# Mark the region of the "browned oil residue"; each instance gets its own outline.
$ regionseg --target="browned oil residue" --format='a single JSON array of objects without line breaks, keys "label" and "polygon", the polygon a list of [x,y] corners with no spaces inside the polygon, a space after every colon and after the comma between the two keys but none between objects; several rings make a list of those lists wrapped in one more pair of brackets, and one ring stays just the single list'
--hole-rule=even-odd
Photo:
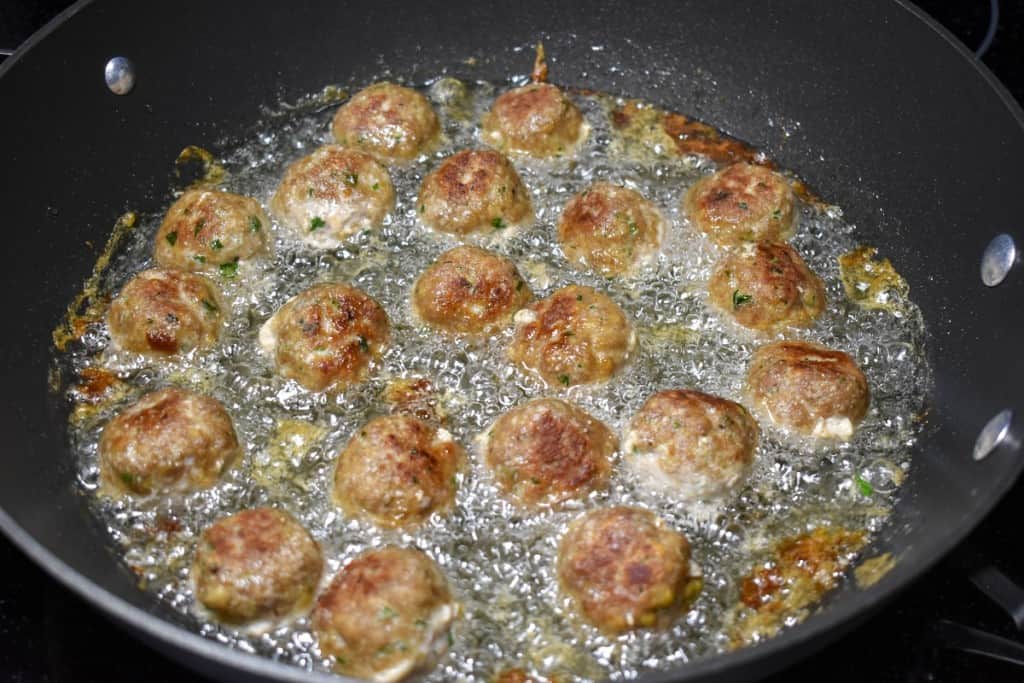
[{"label": "browned oil residue", "polygon": [[888,259],[876,259],[877,248],[862,245],[850,252],[839,256],[840,275],[847,298],[860,306],[871,309],[893,310],[900,308],[909,295],[909,286],[901,275],[897,272]]}]

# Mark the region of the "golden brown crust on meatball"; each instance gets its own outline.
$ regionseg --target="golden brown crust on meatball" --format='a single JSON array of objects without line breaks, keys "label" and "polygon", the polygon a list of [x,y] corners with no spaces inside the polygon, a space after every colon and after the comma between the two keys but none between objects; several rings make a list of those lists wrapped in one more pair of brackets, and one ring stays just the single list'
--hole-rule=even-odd
[{"label": "golden brown crust on meatball", "polygon": [[511,360],[537,372],[552,386],[567,386],[606,380],[622,366],[635,345],[635,333],[621,308],[607,296],[589,287],[570,285],[520,311],[515,317],[517,328],[509,353]]},{"label": "golden brown crust on meatball", "polygon": [[156,268],[140,272],[129,281],[111,303],[107,319],[112,340],[120,348],[136,352],[162,356],[211,347],[218,341],[223,322],[221,298],[214,283],[205,277],[197,274]]},{"label": "golden brown crust on meatball", "polygon": [[485,141],[505,151],[524,153],[540,157],[544,157],[570,152],[585,134],[584,119],[576,105],[556,86],[546,83],[532,83],[503,93],[496,99],[489,113],[482,120],[483,136]]},{"label": "golden brown crust on meatball", "polygon": [[453,333],[480,334],[492,332],[510,323],[514,313],[532,300],[532,292],[510,259],[477,247],[461,246],[441,254],[420,276],[413,287],[412,300],[413,307],[418,316],[431,326]]},{"label": "golden brown crust on meatball", "polygon": [[746,386],[753,403],[780,427],[800,434],[826,438],[848,439],[867,411],[870,399],[869,389],[865,376],[850,356],[843,352],[809,342],[799,341],[784,341],[763,346],[756,351],[748,369]]},{"label": "golden brown crust on meatball", "polygon": [[560,543],[558,562],[558,575],[562,586],[585,618],[604,632],[613,634],[640,627],[667,626],[675,610],[683,601],[691,578],[689,544],[683,535],[667,527],[661,519],[649,511],[626,507],[614,507],[590,511],[574,521]]},{"label": "golden brown crust on meatball", "polygon": [[309,288],[290,300],[269,319],[260,330],[259,341],[265,353],[272,357],[280,375],[296,381],[310,391],[337,392],[363,379],[371,362],[380,356],[390,337],[390,325],[387,315],[376,301],[360,290],[344,283],[320,283]]},{"label": "golden brown crust on meatball", "polygon": [[420,524],[432,514],[449,509],[454,501],[456,490],[455,474],[464,456],[461,448],[446,431],[411,415],[396,414],[374,418],[355,433],[339,455],[334,476],[334,498],[348,514],[367,517],[379,526],[387,528]]},{"label": "golden brown crust on meatball", "polygon": [[242,453],[230,415],[217,399],[174,388],[167,388],[147,394],[115,416],[104,428],[99,443],[99,459],[101,478],[105,487],[113,492],[143,495],[154,493],[203,489],[213,486],[222,474]]},{"label": "golden brown crust on meatball", "polygon": [[428,149],[437,141],[440,130],[440,123],[430,103],[424,95],[412,89],[387,82],[380,82],[369,86],[356,94],[338,109],[332,123],[332,132],[336,141],[344,146],[358,149],[386,161],[409,161]]},{"label": "golden brown crust on meatball", "polygon": [[569,500],[583,498],[592,491],[606,488],[611,470],[611,457],[618,445],[616,437],[605,425],[574,405],[555,398],[543,398],[528,402],[500,416],[488,432],[484,451],[487,464],[493,472],[497,483],[504,493],[523,505],[557,505]]},{"label": "golden brown crust on meatball", "polygon": [[302,525],[286,512],[271,508],[255,508],[219,519],[203,532],[197,547],[193,570],[196,598],[225,622],[239,623],[266,618],[278,618],[306,609],[311,605],[323,568],[323,560],[319,546]]},{"label": "golden brown crust on meatball", "polygon": [[693,225],[719,244],[732,245],[747,241],[764,240],[782,241],[793,235],[795,214],[793,190],[782,176],[762,166],[746,163],[736,163],[700,180],[691,187],[684,200],[684,208]]},{"label": "golden brown crust on meatball", "polygon": [[463,150],[448,157],[424,179],[419,195],[418,210],[422,221],[435,230],[457,234],[488,232],[522,223],[533,215],[527,190],[511,163],[500,153],[489,150]]},{"label": "golden brown crust on meatball", "polygon": [[186,191],[169,209],[156,235],[154,250],[154,259],[162,267],[190,271],[217,269],[221,265],[247,259],[266,251],[267,234],[270,228],[270,221],[256,199],[226,192],[199,189]]},{"label": "golden brown crust on meatball", "polygon": [[441,571],[431,559],[418,550],[388,547],[364,553],[347,564],[318,599],[312,618],[312,627],[318,638],[321,651],[335,658],[335,669],[344,674],[377,681],[396,681],[417,670],[428,670],[447,649],[446,636],[459,611]]},{"label": "golden brown crust on meatball", "polygon": [[319,248],[334,248],[353,233],[378,226],[395,204],[394,188],[386,169],[367,153],[334,145],[325,145],[291,164],[286,171],[271,202],[271,210],[280,221],[304,241]]}]

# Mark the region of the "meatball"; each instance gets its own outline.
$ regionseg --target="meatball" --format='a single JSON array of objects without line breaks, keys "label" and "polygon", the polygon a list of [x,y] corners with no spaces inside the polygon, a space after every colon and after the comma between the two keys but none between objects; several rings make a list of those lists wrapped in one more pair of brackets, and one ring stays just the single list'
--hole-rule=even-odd
[{"label": "meatball", "polygon": [[252,257],[266,250],[267,236],[270,222],[259,203],[254,199],[230,193],[210,190],[187,190],[169,209],[156,235],[153,257],[160,266],[190,271],[212,269]]},{"label": "meatball", "polygon": [[335,248],[349,235],[379,225],[395,204],[394,189],[386,169],[371,156],[364,152],[335,145],[326,145],[290,165],[286,171],[271,202],[271,209],[281,222],[300,236],[302,240],[318,248]]},{"label": "meatball", "polygon": [[421,523],[432,514],[451,507],[456,493],[455,474],[463,457],[463,451],[452,439],[450,433],[412,415],[397,414],[375,418],[358,430],[339,455],[334,477],[334,498],[349,514],[366,516],[379,526],[386,527],[410,526]]},{"label": "meatball", "polygon": [[500,416],[488,433],[483,451],[486,462],[493,472],[498,485],[507,495],[523,505],[556,505],[572,499],[584,498],[589,492],[607,487],[611,469],[610,459],[617,447],[617,439],[605,425],[574,405],[551,397],[531,401]]},{"label": "meatball", "polygon": [[385,683],[399,680],[411,673],[430,669],[447,650],[451,624],[460,612],[441,570],[428,556],[417,550],[392,547],[367,552],[352,560],[338,573],[318,600],[312,616],[312,627],[318,638],[321,652],[335,658],[335,668],[343,674]]},{"label": "meatball", "polygon": [[223,307],[219,293],[213,282],[201,275],[165,269],[151,269],[136,274],[112,301],[108,313],[108,326],[113,343],[120,348],[136,352],[162,356],[211,347],[218,341],[223,323]]},{"label": "meatball", "polygon": [[429,101],[420,93],[412,89],[387,82],[380,82],[363,89],[339,108],[333,120],[332,129],[335,140],[343,146],[358,149],[385,161],[409,161],[430,147],[438,139],[440,128],[438,119]]},{"label": "meatball", "polygon": [[203,532],[197,547],[193,569],[196,598],[225,622],[238,623],[259,619],[284,617],[310,607],[323,569],[323,560],[319,546],[303,526],[288,513],[272,508],[258,508],[243,511],[218,520]]},{"label": "meatball", "polygon": [[484,140],[502,150],[544,157],[560,154],[572,149],[586,134],[586,128],[582,114],[573,102],[556,86],[546,83],[532,83],[504,93],[496,99],[490,111],[482,121]]},{"label": "meatball", "polygon": [[725,399],[691,390],[665,390],[650,397],[632,419],[623,448],[629,467],[646,482],[682,500],[706,499],[729,491],[746,475],[752,463],[759,436],[757,423],[743,406]]},{"label": "meatball", "polygon": [[570,285],[554,292],[549,297],[521,310],[515,317],[517,328],[509,353],[511,360],[537,372],[551,386],[565,386],[602,381],[609,378],[624,362],[635,345],[635,334],[623,311],[607,296],[589,287]]},{"label": "meatball", "polygon": [[635,265],[658,249],[661,238],[663,220],[655,206],[636,191],[606,182],[599,182],[572,198],[564,209],[558,227],[558,239],[567,259],[585,264],[606,276],[620,275],[632,269]]},{"label": "meatball", "polygon": [[705,233],[718,244],[731,245],[762,239],[782,241],[794,234],[794,195],[790,186],[782,176],[762,166],[746,163],[737,163],[697,182],[691,187],[684,200],[684,208],[695,227]]},{"label": "meatball", "polygon": [[418,316],[431,326],[450,332],[472,334],[488,333],[509,324],[514,313],[532,300],[532,292],[511,260],[483,249],[470,246],[461,246],[444,253],[422,273],[413,288],[412,305]]},{"label": "meatball", "polygon": [[110,420],[104,428],[99,443],[99,461],[101,478],[105,486],[113,492],[144,495],[174,491],[186,491],[209,488],[215,484],[223,473],[242,453],[230,416],[220,402],[211,397],[173,388],[167,388],[147,394]]},{"label": "meatball", "polygon": [[730,315],[740,325],[757,330],[772,330],[788,326],[809,326],[825,309],[825,292],[823,282],[805,263],[797,251],[787,244],[765,241],[747,244],[727,254],[717,265],[709,283],[710,302]]},{"label": "meatball", "polygon": [[691,580],[689,543],[683,535],[667,527],[664,521],[649,511],[627,507],[614,507],[589,511],[572,523],[560,543],[557,570],[562,587],[586,619],[604,632],[613,634],[640,627],[667,626],[676,608],[685,600]]},{"label": "meatball", "polygon": [[287,302],[263,325],[259,333],[259,342],[264,352],[272,358],[279,374],[296,381],[310,391],[337,392],[363,379],[371,362],[380,356],[390,337],[390,323],[385,312],[375,300],[360,290],[343,283],[321,283],[307,289]]},{"label": "meatball", "polygon": [[850,439],[856,426],[866,414],[870,399],[866,378],[851,357],[845,353],[813,343],[801,341],[784,341],[766,345],[756,351],[749,366],[746,381],[747,391],[755,406],[764,411],[768,418],[781,428],[800,434],[823,438]]},{"label": "meatball", "polygon": [[419,196],[418,210],[423,223],[439,231],[460,234],[501,229],[529,220],[533,213],[527,191],[511,163],[498,152],[487,150],[463,150],[448,157],[424,179]]}]

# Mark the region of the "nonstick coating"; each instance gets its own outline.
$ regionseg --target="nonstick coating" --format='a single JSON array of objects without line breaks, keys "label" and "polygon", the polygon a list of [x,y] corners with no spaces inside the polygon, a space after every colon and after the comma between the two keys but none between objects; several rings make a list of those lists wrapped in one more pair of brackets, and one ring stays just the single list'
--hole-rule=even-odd
[{"label": "nonstick coating", "polygon": [[[251,131],[262,109],[333,84],[362,85],[386,69],[413,82],[445,72],[462,77],[500,80],[530,70],[530,44],[543,38],[555,82],[636,96],[703,119],[757,145],[845,210],[862,241],[878,246],[906,277],[927,321],[936,385],[926,428],[891,522],[868,553],[892,551],[897,567],[870,590],[846,586],[831,597],[822,613],[763,645],[681,667],[645,680],[738,680],[762,676],[824,644],[933,564],[971,529],[1015,480],[1023,464],[1015,447],[1003,448],[979,463],[970,458],[974,439],[987,420],[1003,408],[1022,408],[1024,328],[1020,315],[1024,281],[1018,271],[996,289],[981,285],[977,262],[989,238],[1000,232],[1021,233],[1018,200],[1024,187],[1024,116],[988,71],[917,9],[886,0],[851,3],[793,2],[554,2],[530,0],[496,4],[443,0],[251,4],[198,2],[147,3],[116,0],[77,5],[48,26],[0,69],[0,146],[4,151],[3,213],[7,260],[2,276],[9,314],[1,343],[7,373],[0,392],[4,474],[0,479],[0,527],[37,562],[133,632],[208,674],[224,678],[316,681],[325,678],[218,646],[175,625],[182,620],[137,587],[75,489],[75,468],[65,443],[66,403],[47,388],[52,329],[87,275],[116,217],[127,209],[156,213],[168,205],[172,161],[187,143],[217,150]],[[138,83],[130,96],[116,97],[103,85],[103,65],[114,55],[128,56],[137,66]]]}]

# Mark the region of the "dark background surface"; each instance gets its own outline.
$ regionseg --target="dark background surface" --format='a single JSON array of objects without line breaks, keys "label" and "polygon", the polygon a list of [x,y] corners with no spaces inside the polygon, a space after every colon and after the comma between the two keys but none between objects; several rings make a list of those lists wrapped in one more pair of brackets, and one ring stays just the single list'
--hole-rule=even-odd
[{"label": "dark background surface", "polygon": [[[1018,636],[1012,621],[969,583],[964,566],[987,561],[1024,583],[1024,554],[1020,550],[1018,527],[1024,513],[1024,484],[1018,484],[966,544],[873,618],[836,644],[771,680],[892,681],[1024,681],[1024,668],[938,647],[931,635],[939,620],[954,620],[1010,638]],[[1,537],[0,558],[4,580],[0,590],[0,681],[81,682],[153,681],[170,683],[198,678],[133,639],[46,575]],[[983,60],[1019,101],[1024,101],[1024,2],[1001,0],[998,32]],[[69,3],[61,0],[0,0],[0,48],[13,48]],[[990,3],[983,0],[949,3],[927,0],[917,3],[973,50],[982,42],[989,22]]]}]

